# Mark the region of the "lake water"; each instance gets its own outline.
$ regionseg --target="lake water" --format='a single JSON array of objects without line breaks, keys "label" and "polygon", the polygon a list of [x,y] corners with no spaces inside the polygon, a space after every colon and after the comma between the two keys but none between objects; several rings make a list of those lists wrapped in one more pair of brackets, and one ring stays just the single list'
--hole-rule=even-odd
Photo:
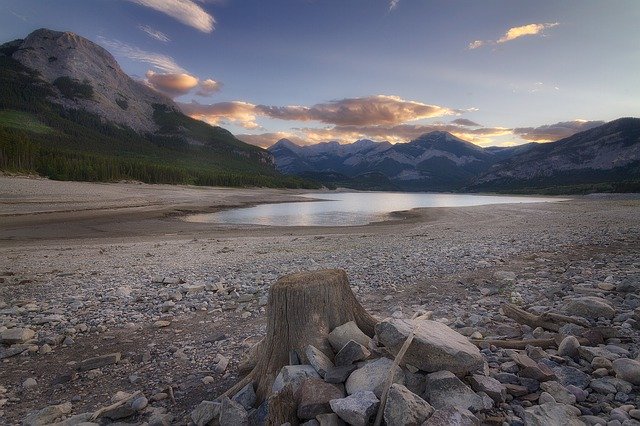
[{"label": "lake water", "polygon": [[511,203],[531,203],[561,201],[557,198],[541,197],[477,195],[461,194],[381,192],[347,192],[343,193],[313,193],[304,195],[304,197],[323,201],[264,204],[253,207],[227,210],[214,213],[193,215],[186,217],[186,221],[203,223],[248,224],[278,226],[354,226],[393,219],[392,212],[409,210],[414,208],[433,207],[459,207]]}]

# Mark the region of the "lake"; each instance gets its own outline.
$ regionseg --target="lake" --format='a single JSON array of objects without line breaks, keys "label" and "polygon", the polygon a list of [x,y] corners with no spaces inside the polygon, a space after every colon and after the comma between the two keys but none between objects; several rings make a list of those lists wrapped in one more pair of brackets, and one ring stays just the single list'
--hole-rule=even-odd
[{"label": "lake", "polygon": [[512,203],[532,203],[560,201],[563,199],[547,197],[475,195],[463,194],[384,192],[344,192],[342,193],[312,193],[303,195],[303,197],[322,201],[296,202],[265,204],[252,207],[227,210],[214,213],[190,215],[184,219],[191,222],[227,224],[246,224],[280,226],[352,226],[363,225],[375,222],[394,219],[392,212],[428,207],[460,207]]}]

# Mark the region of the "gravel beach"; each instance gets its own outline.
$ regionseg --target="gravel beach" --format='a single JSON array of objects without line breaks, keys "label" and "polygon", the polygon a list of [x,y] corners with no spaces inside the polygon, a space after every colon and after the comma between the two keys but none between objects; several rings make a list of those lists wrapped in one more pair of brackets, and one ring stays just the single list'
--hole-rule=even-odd
[{"label": "gravel beach", "polygon": [[[640,275],[640,197],[632,195],[593,195],[560,202],[421,209],[404,213],[401,220],[348,228],[314,227],[271,227],[191,223],[183,220],[185,214],[260,203],[294,201],[304,191],[183,187],[131,183],[97,184],[0,177],[0,331],[25,328],[36,333],[10,346],[4,341],[0,371],[0,414],[7,424],[20,423],[28,413],[46,406],[72,402],[74,415],[109,405],[117,392],[143,391],[153,407],[171,414],[180,424],[202,400],[212,400],[238,380],[237,366],[244,352],[264,335],[264,313],[269,286],[286,273],[326,268],[344,268],[359,302],[376,317],[409,317],[422,310],[466,335],[532,337],[534,330],[524,328],[499,312],[500,304],[509,301],[537,310],[563,311],[569,301],[584,295],[605,297],[617,311],[607,324],[623,332],[625,350],[635,359],[640,341],[632,315],[640,299],[615,293],[615,286]],[[88,358],[120,353],[121,359],[88,369],[79,368]],[[606,401],[610,407],[593,413],[606,419],[621,403],[635,404],[635,392],[627,399]]]}]

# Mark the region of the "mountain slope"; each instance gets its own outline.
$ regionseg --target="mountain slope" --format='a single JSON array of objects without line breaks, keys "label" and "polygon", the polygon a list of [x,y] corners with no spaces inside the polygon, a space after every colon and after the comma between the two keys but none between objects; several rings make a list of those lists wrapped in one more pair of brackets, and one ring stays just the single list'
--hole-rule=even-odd
[{"label": "mountain slope", "polygon": [[571,185],[589,185],[616,182],[627,182],[640,181],[640,118],[621,118],[592,129],[581,132],[556,142],[537,145],[502,162],[497,164],[476,179],[471,188],[476,190],[491,189],[505,189],[540,188]]},{"label": "mountain slope", "polygon": [[[210,185],[246,185],[291,186],[309,185],[300,179],[284,176],[275,170],[272,156],[263,149],[243,143],[225,130],[185,116],[171,100],[125,74],[110,54],[100,46],[74,34],[41,29],[33,32],[24,40],[16,40],[0,46],[0,135],[0,170],[34,172],[57,179],[94,180],[134,179],[154,183],[188,183]],[[45,133],[33,131],[33,122],[50,130]],[[21,125],[21,120],[32,125]]]}]

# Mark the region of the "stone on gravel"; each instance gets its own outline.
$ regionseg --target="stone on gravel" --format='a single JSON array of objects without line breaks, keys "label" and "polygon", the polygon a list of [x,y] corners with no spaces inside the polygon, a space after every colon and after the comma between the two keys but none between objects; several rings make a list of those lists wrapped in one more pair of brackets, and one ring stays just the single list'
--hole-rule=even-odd
[{"label": "stone on gravel", "polygon": [[351,395],[360,391],[372,391],[379,399],[387,382],[387,378],[390,370],[393,369],[393,377],[392,382],[402,384],[404,379],[404,374],[401,368],[393,363],[389,358],[381,358],[367,363],[362,367],[356,370],[350,375],[346,382],[346,388],[347,394]]},{"label": "stone on gravel", "polygon": [[612,361],[616,359],[620,358],[620,356],[614,353],[603,347],[598,347],[580,346],[578,349],[581,358],[583,358],[590,362],[592,362],[595,357],[602,357]]},{"label": "stone on gravel", "polygon": [[25,342],[31,339],[35,336],[35,332],[28,328],[10,328],[0,332],[0,342],[6,344],[20,344]]},{"label": "stone on gravel", "polygon": [[471,376],[469,381],[473,390],[477,392],[484,392],[490,397],[498,404],[505,401],[506,397],[506,389],[504,385],[494,378],[477,374]]},{"label": "stone on gravel", "polygon": [[472,371],[482,368],[484,361],[477,347],[471,343],[463,336],[442,323],[428,320],[387,319],[377,324],[375,328],[379,341],[393,353],[397,354],[412,330],[415,330],[414,338],[402,361],[429,373],[442,370],[447,370],[459,375],[465,375]]},{"label": "stone on gravel", "polygon": [[335,359],[335,365],[340,366],[350,365],[355,362],[368,358],[372,354],[367,348],[353,340],[351,340],[344,345],[340,351],[336,354]]},{"label": "stone on gravel", "polygon": [[328,339],[335,352],[339,352],[345,344],[346,345],[351,339],[368,348],[371,339],[359,329],[357,325],[353,320],[336,328],[328,335]]},{"label": "stone on gravel", "polygon": [[22,422],[23,426],[40,426],[54,423],[55,420],[71,412],[72,410],[72,404],[68,402],[63,404],[49,406],[30,414],[24,418]]},{"label": "stone on gravel", "polygon": [[575,395],[570,392],[563,386],[559,383],[555,381],[548,381],[540,384],[541,389],[549,394],[554,398],[555,402],[572,405],[576,403],[576,399]]},{"label": "stone on gravel", "polygon": [[509,356],[519,365],[521,369],[519,373],[520,377],[531,378],[540,381],[551,380],[555,378],[555,375],[550,368],[542,363],[535,361],[523,353],[513,353]]},{"label": "stone on gravel", "polygon": [[22,384],[22,388],[25,389],[31,389],[37,387],[38,383],[37,382],[34,378],[27,378]]},{"label": "stone on gravel", "polygon": [[421,425],[423,426],[479,426],[481,423],[479,419],[468,410],[460,407],[448,407],[436,410],[428,420]]},{"label": "stone on gravel", "polygon": [[624,358],[620,358],[613,361],[612,366],[617,378],[628,382],[633,384],[637,386],[640,385],[640,362],[636,360]]},{"label": "stone on gravel", "polygon": [[313,419],[320,414],[331,413],[330,400],[345,398],[344,390],[340,386],[328,383],[320,379],[314,378],[308,378],[303,381],[295,395],[298,405],[297,414],[298,418],[306,420]]},{"label": "stone on gravel", "polygon": [[334,364],[327,355],[312,345],[308,345],[305,349],[305,354],[310,365],[312,365],[320,376],[324,378],[326,373],[330,368],[334,367]]},{"label": "stone on gravel", "polygon": [[203,401],[190,413],[191,420],[198,426],[205,426],[215,419],[216,421],[219,417],[222,404],[218,402],[208,401]]},{"label": "stone on gravel", "polygon": [[615,309],[604,299],[597,297],[588,296],[574,299],[565,307],[565,311],[568,315],[572,315],[594,320],[603,317],[611,320],[615,315]]},{"label": "stone on gravel", "polygon": [[140,411],[147,407],[148,403],[148,399],[146,397],[142,396],[137,398],[131,402],[131,407],[135,412]]},{"label": "stone on gravel", "polygon": [[379,400],[373,392],[365,390],[359,391],[345,398],[330,400],[330,408],[343,420],[349,424],[355,426],[366,426],[372,416],[376,411],[379,405]]},{"label": "stone on gravel", "polygon": [[114,353],[110,354],[94,357],[81,361],[78,365],[77,369],[80,371],[87,371],[96,369],[104,367],[112,364],[116,364],[120,361],[121,357],[121,353]]},{"label": "stone on gravel", "polygon": [[558,347],[558,356],[567,356],[575,360],[579,357],[578,347],[579,349],[580,345],[578,340],[575,336],[569,335],[571,336],[567,336],[563,339]]},{"label": "stone on gravel", "polygon": [[384,419],[387,425],[409,426],[410,425],[420,425],[433,414],[434,410],[432,406],[417,395],[413,393],[403,385],[393,384],[389,390],[384,411]]},{"label": "stone on gravel", "polygon": [[279,373],[272,386],[272,392],[276,393],[283,389],[287,385],[291,385],[292,392],[296,392],[303,381],[307,378],[320,378],[320,377],[312,365],[291,365],[289,366],[284,366]]},{"label": "stone on gravel", "polygon": [[581,426],[585,424],[578,418],[581,414],[579,409],[570,405],[550,402],[528,408],[524,410],[524,421],[527,426]]},{"label": "stone on gravel", "polygon": [[253,381],[245,386],[232,397],[232,400],[241,404],[247,411],[251,410],[256,403],[257,397],[255,393]]},{"label": "stone on gravel", "polygon": [[483,398],[476,393],[451,372],[444,370],[427,375],[425,398],[434,408],[439,409],[451,406],[463,407],[474,412],[479,411],[485,408]]},{"label": "stone on gravel", "polygon": [[249,426],[248,412],[240,404],[226,397],[222,397],[222,404],[220,408],[220,415],[219,420],[220,426]]}]

